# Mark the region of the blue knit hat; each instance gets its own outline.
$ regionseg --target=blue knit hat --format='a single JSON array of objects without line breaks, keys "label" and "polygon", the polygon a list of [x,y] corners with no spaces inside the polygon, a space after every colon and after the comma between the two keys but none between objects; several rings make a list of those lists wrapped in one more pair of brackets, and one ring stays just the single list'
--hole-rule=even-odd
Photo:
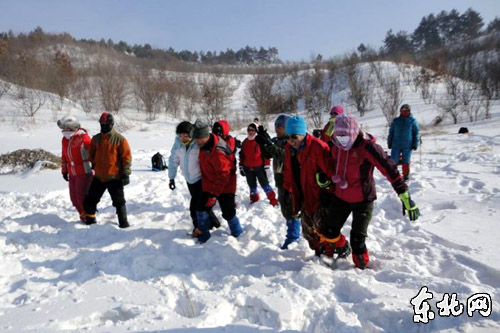
[{"label": "blue knit hat", "polygon": [[285,128],[287,122],[290,117],[289,115],[283,114],[279,116],[278,117],[274,123],[275,127],[281,127]]},{"label": "blue knit hat", "polygon": [[288,120],[286,124],[286,129],[285,131],[286,135],[298,134],[299,135],[306,135],[306,123],[304,119],[300,116],[293,116],[288,119]]}]

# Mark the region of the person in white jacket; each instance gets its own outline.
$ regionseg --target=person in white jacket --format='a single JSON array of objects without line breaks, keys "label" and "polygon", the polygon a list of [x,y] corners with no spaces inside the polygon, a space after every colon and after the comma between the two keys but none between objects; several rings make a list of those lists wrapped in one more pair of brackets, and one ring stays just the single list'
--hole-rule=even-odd
[{"label": "person in white jacket", "polygon": [[[192,124],[186,120],[177,125],[176,130],[176,138],[170,154],[168,165],[169,186],[170,190],[176,190],[175,178],[177,174],[177,170],[179,166],[185,178],[191,196],[190,205],[190,215],[194,226],[192,234],[194,237],[198,236],[196,209],[197,202],[201,199],[202,187],[201,173],[199,163],[199,146],[191,139]],[[210,208],[209,212],[211,223],[211,227],[219,228],[221,223]]]}]

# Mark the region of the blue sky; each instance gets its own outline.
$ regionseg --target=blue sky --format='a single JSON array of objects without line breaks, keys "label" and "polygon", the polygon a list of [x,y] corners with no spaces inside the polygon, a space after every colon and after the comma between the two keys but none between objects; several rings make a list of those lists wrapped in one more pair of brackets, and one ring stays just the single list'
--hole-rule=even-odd
[{"label": "blue sky", "polygon": [[224,50],[231,48],[235,50],[248,45],[252,46],[277,47],[282,60],[309,60],[311,56],[319,53],[328,58],[353,50],[361,43],[379,48],[388,30],[413,32],[423,16],[443,10],[449,11],[454,8],[461,13],[470,7],[479,12],[486,24],[500,14],[500,0],[296,0],[144,0],[140,1],[123,0],[0,0],[0,31],[29,32],[39,25],[47,32],[68,32],[76,38],[111,39],[116,42],[123,40],[131,44],[150,44],[155,47],[164,48],[172,47],[178,51],[185,49],[193,51]]}]

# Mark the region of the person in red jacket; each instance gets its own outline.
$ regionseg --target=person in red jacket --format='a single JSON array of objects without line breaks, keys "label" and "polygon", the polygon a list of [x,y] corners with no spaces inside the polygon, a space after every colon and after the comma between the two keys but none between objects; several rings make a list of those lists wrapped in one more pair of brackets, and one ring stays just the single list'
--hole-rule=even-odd
[{"label": "person in red jacket", "polygon": [[85,222],[85,213],[83,203],[93,178],[93,173],[88,153],[91,140],[87,130],[80,127],[80,124],[76,118],[72,116],[66,116],[56,122],[60,129],[61,128],[63,136],[62,141],[61,168],[62,176],[69,184],[70,198],[73,205],[77,210],[80,216],[80,221]]},{"label": "person in red jacket", "polygon": [[228,144],[216,135],[210,132],[210,127],[203,120],[196,120],[191,135],[200,148],[199,157],[199,161],[202,179],[202,194],[200,199],[197,204],[197,213],[198,228],[201,232],[197,236],[199,243],[204,243],[211,237],[210,232],[210,221],[208,209],[214,206],[218,199],[223,218],[228,221],[229,226],[232,236],[237,237],[243,232],[238,218],[236,215],[235,200],[236,184],[231,177],[231,171],[234,167],[234,163],[231,156],[231,150]]},{"label": "person in red jacket", "polygon": [[250,191],[250,204],[254,203],[259,200],[259,196],[257,188],[257,179],[265,192],[269,201],[272,206],[276,206],[279,204],[274,191],[269,183],[268,177],[266,171],[270,169],[270,160],[263,158],[259,145],[255,140],[257,133],[257,126],[255,123],[251,123],[247,129],[248,137],[243,141],[240,153],[239,167],[241,175],[246,178]]},{"label": "person in red jacket", "polygon": [[[331,256],[336,253],[343,257],[350,252],[348,243],[345,236],[340,232],[351,212],[353,216],[350,237],[353,261],[356,267],[364,269],[369,262],[369,255],[365,243],[367,235],[367,229],[372,216],[373,208],[373,203],[376,199],[375,181],[373,177],[374,168],[376,168],[385,176],[401,199],[404,208],[403,213],[407,211],[411,220],[416,220],[419,215],[419,210],[408,194],[408,188],[398,171],[394,162],[387,154],[381,146],[376,143],[373,136],[360,130],[356,119],[350,115],[340,115],[335,122],[335,131],[332,138],[333,144],[331,152],[334,168],[327,174],[335,185],[334,194],[330,202],[330,217],[326,219],[327,223],[318,230],[318,234],[327,254]],[[319,186],[324,187],[329,185],[318,181]]]},{"label": "person in red jacket", "polygon": [[212,130],[212,134],[213,133],[218,136],[223,140],[224,140],[229,147],[231,153],[229,157],[230,157],[232,163],[232,167],[230,175],[230,181],[233,186],[235,193],[236,191],[237,180],[236,171],[237,170],[236,163],[236,151],[238,147],[238,140],[237,140],[229,134],[230,130],[230,126],[228,121],[224,120],[220,120],[213,124]]},{"label": "person in red jacket", "polygon": [[335,121],[336,117],[344,113],[343,107],[339,105],[338,105],[331,107],[330,114],[330,118],[328,122],[324,127],[321,133],[321,140],[322,140],[331,146],[332,144],[331,138],[333,134],[335,127]]},{"label": "person in red jacket", "polygon": [[288,119],[286,126],[287,143],[284,147],[285,151],[284,168],[283,174],[284,178],[283,188],[292,193],[293,209],[293,215],[297,216],[301,212],[301,223],[303,236],[308,241],[310,248],[316,252],[316,255],[320,255],[323,251],[317,231],[321,229],[328,215],[328,200],[331,195],[325,190],[320,188],[316,181],[316,174],[320,172],[325,175],[331,173],[332,164],[330,150],[327,144],[307,133],[305,120],[299,116],[293,116]]}]

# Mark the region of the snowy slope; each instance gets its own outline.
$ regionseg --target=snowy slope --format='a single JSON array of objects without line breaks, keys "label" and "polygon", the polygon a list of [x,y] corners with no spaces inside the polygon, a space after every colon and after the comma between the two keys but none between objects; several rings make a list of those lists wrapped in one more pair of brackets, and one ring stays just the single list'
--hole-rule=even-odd
[{"label": "snowy slope", "polygon": [[[162,118],[152,123],[136,125],[124,133],[131,145],[134,157],[131,183],[125,191],[131,229],[119,230],[109,195],[105,194],[99,205],[98,224],[88,227],[81,224],[70,202],[66,184],[58,171],[34,171],[0,176],[0,297],[0,331],[30,331],[89,330],[93,332],[154,331],[190,332],[203,328],[207,331],[246,332],[262,331],[313,332],[433,332],[437,331],[494,332],[500,331],[500,258],[498,254],[500,191],[500,108],[498,104],[493,107],[492,120],[443,127],[424,131],[422,150],[414,153],[410,190],[423,215],[417,222],[411,222],[401,214],[401,204],[387,181],[377,172],[378,196],[367,242],[373,267],[363,271],[355,269],[350,259],[339,261],[335,270],[323,265],[303,241],[284,252],[278,247],[285,237],[285,224],[279,210],[262,201],[249,206],[248,188],[243,178],[238,177],[237,212],[245,232],[237,239],[229,236],[226,222],[205,245],[198,245],[186,234],[192,229],[188,209],[189,192],[181,175],[177,177],[177,189],[170,192],[166,173],[149,172],[151,156],[158,151],[167,155],[173,143],[176,120]],[[37,126],[25,126],[23,133],[8,121],[0,126],[0,154],[20,148],[42,148],[58,154],[61,138],[49,109],[41,112]],[[424,285],[434,295],[429,302],[436,317],[427,324],[413,322],[414,308],[410,302]],[[408,88],[404,97],[413,107],[415,117],[424,125],[429,124],[437,113],[435,105],[426,105]],[[384,148],[387,129],[381,111],[373,110],[360,120],[364,128],[375,134]],[[471,318],[467,314],[467,298],[478,293],[488,293],[493,301],[492,313],[485,318],[476,310]],[[435,306],[445,293],[454,294],[464,305],[463,314],[444,318]],[[71,112],[79,116],[84,126],[97,133],[96,115],[87,117],[74,107]],[[13,111],[4,98],[0,103],[0,115]],[[456,134],[458,127],[466,125],[471,132],[468,136]],[[348,222],[343,232],[350,234]]]}]

